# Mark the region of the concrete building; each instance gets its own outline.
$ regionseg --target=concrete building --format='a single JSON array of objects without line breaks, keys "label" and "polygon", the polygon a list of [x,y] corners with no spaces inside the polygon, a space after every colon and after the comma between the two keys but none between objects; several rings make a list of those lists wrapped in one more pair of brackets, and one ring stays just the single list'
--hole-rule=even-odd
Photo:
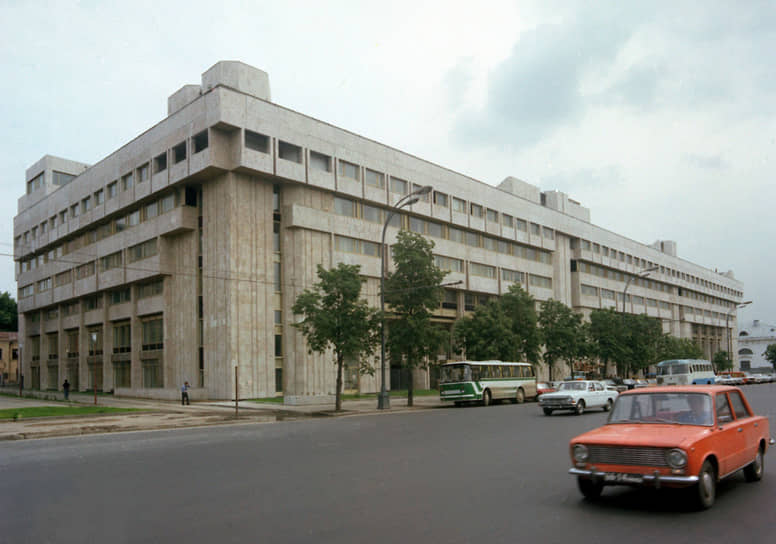
[{"label": "concrete building", "polygon": [[[77,390],[96,385],[119,394],[173,398],[185,379],[193,384],[192,398],[230,398],[234,393],[234,367],[239,367],[240,397],[264,397],[282,393],[287,403],[315,402],[334,394],[334,366],[329,358],[308,354],[304,339],[293,327],[290,308],[299,292],[315,283],[316,264],[329,267],[338,262],[361,264],[367,300],[378,306],[380,234],[387,209],[416,187],[431,184],[434,193],[403,211],[387,233],[392,243],[400,226],[429,236],[434,242],[438,265],[450,271],[446,280],[463,282],[448,290],[435,318],[447,324],[519,281],[537,300],[555,298],[585,313],[619,304],[628,281],[625,311],[658,316],[673,335],[696,339],[708,356],[737,338],[735,318],[725,328],[727,314],[741,301],[743,286],[731,273],[720,274],[677,257],[675,242],[640,243],[593,225],[589,210],[563,193],[546,191],[510,176],[496,187],[272,103],[267,73],[238,62],[219,62],[203,74],[201,84],[184,86],[168,99],[168,117],[92,166],[47,155],[26,171],[27,193],[20,198],[14,223],[23,361],[27,387],[55,388],[67,377]],[[346,388],[362,391],[379,390],[378,378],[347,373]],[[427,386],[432,378],[426,373],[416,374],[417,386]],[[655,266],[649,278],[638,276]]]},{"label": "concrete building", "polygon": [[0,332],[0,385],[7,384],[17,384],[18,358],[18,347],[17,332]]},{"label": "concrete building", "polygon": [[776,325],[771,325],[764,323],[760,320],[754,320],[741,327],[739,334],[737,356],[740,368],[745,371],[774,373],[773,365],[763,356],[769,344],[776,344]]}]

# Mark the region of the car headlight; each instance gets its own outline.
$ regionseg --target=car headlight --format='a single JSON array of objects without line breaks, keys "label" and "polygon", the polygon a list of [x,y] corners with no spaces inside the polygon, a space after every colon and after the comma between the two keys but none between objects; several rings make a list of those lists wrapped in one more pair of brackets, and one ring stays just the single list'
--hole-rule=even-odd
[{"label": "car headlight", "polygon": [[668,464],[671,468],[681,468],[687,465],[687,455],[683,450],[679,449],[670,449],[666,454],[666,460]]},{"label": "car headlight", "polygon": [[573,448],[573,456],[575,461],[578,462],[583,463],[587,461],[589,457],[589,453],[588,449],[585,445],[581,444],[576,444]]}]

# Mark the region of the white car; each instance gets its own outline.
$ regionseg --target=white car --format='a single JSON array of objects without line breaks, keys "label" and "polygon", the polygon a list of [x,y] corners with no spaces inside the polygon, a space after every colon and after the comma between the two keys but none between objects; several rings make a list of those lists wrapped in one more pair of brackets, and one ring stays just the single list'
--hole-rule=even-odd
[{"label": "white car", "polygon": [[605,411],[610,410],[619,393],[607,387],[600,381],[586,380],[575,380],[561,383],[555,392],[543,394],[539,398],[539,404],[545,415],[550,415],[555,411],[563,410],[571,411],[580,416],[586,409],[595,408],[601,408]]}]

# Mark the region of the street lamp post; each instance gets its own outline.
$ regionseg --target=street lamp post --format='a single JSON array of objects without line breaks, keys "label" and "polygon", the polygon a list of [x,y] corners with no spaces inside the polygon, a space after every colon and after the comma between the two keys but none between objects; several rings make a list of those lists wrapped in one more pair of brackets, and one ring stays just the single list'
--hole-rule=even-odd
[{"label": "street lamp post", "polygon": [[735,305],[731,311],[726,314],[726,333],[728,342],[728,356],[732,364],[734,360],[732,352],[732,338],[729,327],[729,319],[731,315],[739,309],[745,307],[753,302],[750,300]]},{"label": "street lamp post", "polygon": [[421,196],[426,195],[431,192],[432,188],[429,184],[415,190],[403,197],[392,207],[387,216],[383,226],[381,242],[381,265],[380,288],[381,326],[381,385],[380,392],[378,396],[378,404],[377,408],[381,410],[390,408],[390,398],[386,386],[385,338],[385,308],[384,291],[385,269],[385,256],[386,252],[385,239],[387,228],[392,218],[401,207],[414,204],[419,201]]},{"label": "street lamp post", "polygon": [[[94,398],[94,404],[97,405],[97,379],[96,372],[97,366],[96,362],[93,362],[93,369],[92,376],[93,380]],[[90,334],[91,348],[90,353],[93,354],[96,352],[96,348],[97,332],[91,332]]]},{"label": "street lamp post", "polygon": [[659,269],[658,265],[649,268],[642,271],[635,276],[630,276],[627,281],[625,287],[623,291],[623,314],[625,314],[625,310],[626,294],[630,284],[635,277],[639,277],[642,278],[647,277],[650,273]]}]

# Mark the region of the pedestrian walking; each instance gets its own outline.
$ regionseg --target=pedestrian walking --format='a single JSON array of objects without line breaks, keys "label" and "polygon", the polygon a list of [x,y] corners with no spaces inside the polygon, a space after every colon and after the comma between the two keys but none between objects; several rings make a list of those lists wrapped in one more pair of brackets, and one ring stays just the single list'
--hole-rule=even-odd
[{"label": "pedestrian walking", "polygon": [[190,405],[188,389],[189,389],[189,382],[185,381],[183,386],[181,388],[182,401],[182,405]]},{"label": "pedestrian walking", "polygon": [[65,379],[65,380],[62,387],[63,387],[64,397],[65,400],[69,400],[69,394],[71,385],[67,379]]}]

